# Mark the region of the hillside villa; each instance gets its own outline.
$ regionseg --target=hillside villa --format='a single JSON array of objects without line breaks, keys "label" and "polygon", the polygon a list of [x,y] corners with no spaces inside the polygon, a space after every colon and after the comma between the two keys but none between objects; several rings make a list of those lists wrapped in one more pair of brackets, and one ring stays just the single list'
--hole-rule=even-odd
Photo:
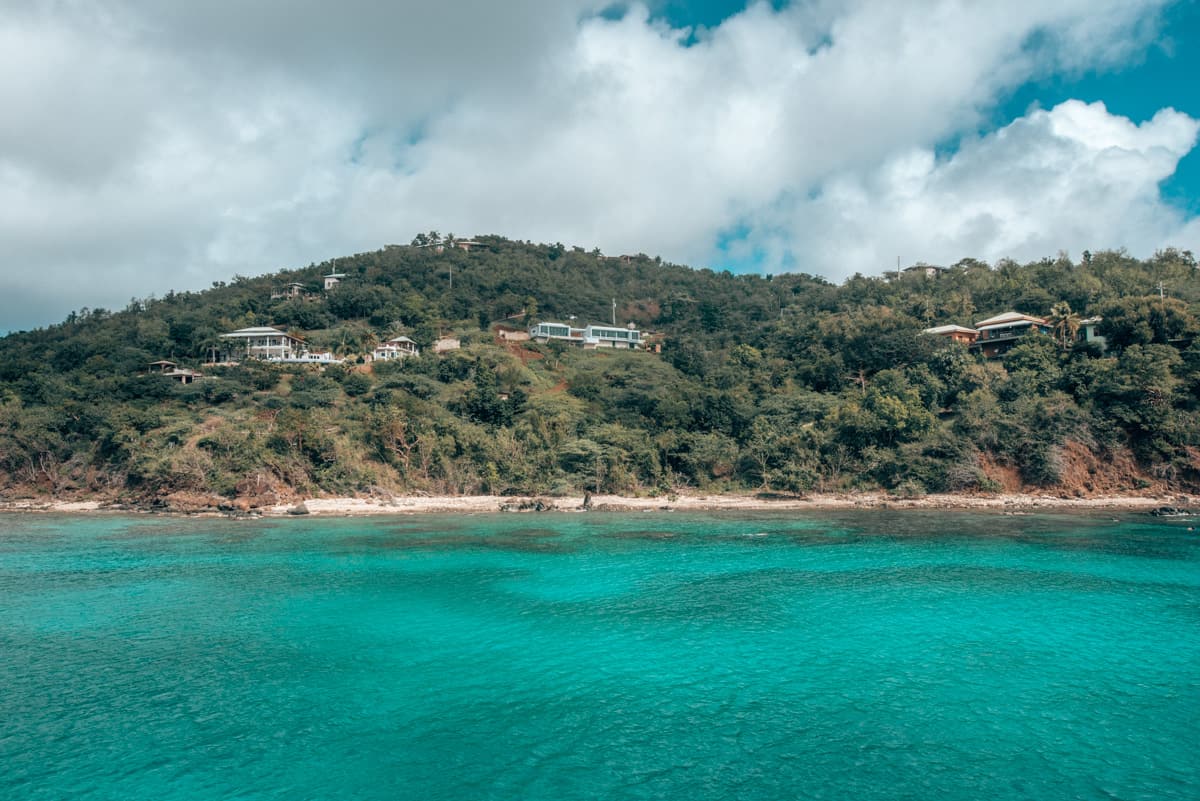
[{"label": "hillside villa", "polygon": [[[276,328],[263,326],[245,328],[221,335],[220,339],[226,341],[232,350],[240,351],[245,357],[263,360],[276,360],[291,359],[308,350],[303,340]],[[222,361],[229,361],[230,354],[223,354]]]},{"label": "hillside villa", "polygon": [[566,324],[554,322],[540,322],[529,329],[529,338],[540,343],[555,341],[564,342],[587,349],[603,348],[636,349],[641,348],[641,332],[631,324],[623,328],[614,326],[589,325],[584,328],[575,328]]},{"label": "hillside villa", "polygon": [[[994,358],[1004,354],[1018,343],[1021,337],[1035,331],[1048,335],[1053,333],[1053,326],[1045,319],[1015,312],[1007,312],[978,322],[973,328],[950,324],[924,329],[922,333],[926,335],[943,336],[978,350],[987,358]],[[1081,342],[1094,344],[1106,351],[1106,338],[1097,333],[1097,328],[1102,321],[1102,317],[1091,317],[1079,321],[1076,339]]]},{"label": "hillside villa", "polygon": [[1020,338],[1032,332],[1048,334],[1052,333],[1052,327],[1045,319],[1015,312],[1008,312],[977,322],[974,326],[979,335],[975,345],[987,359],[1002,355],[1015,346]]},{"label": "hillside villa", "polygon": [[922,333],[927,335],[942,336],[966,345],[972,349],[978,349],[985,358],[994,358],[1002,355],[1016,345],[1020,338],[1033,331],[1049,334],[1052,328],[1045,319],[1014,312],[1006,312],[976,323],[974,328],[970,328],[951,324],[924,329]]},{"label": "hillside villa", "polygon": [[406,336],[399,336],[379,344],[374,350],[372,356],[374,361],[388,361],[407,358],[411,356],[418,356],[420,351],[416,343],[410,338]]},{"label": "hillside villa", "polygon": [[246,328],[220,335],[220,339],[228,343],[229,350],[221,353],[217,363],[230,363],[240,357],[284,364],[301,364],[324,365],[342,363],[332,353],[325,351],[312,351],[305,341],[276,328],[263,326]]}]

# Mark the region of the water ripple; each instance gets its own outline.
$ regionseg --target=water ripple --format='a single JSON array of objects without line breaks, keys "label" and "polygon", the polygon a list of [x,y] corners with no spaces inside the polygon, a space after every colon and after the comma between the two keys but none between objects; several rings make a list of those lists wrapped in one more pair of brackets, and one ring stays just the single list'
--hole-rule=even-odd
[{"label": "water ripple", "polygon": [[846,514],[819,517],[673,515],[650,528],[642,516],[447,517],[396,521],[287,521],[287,525],[220,521],[5,519],[0,558],[0,793],[2,799],[524,799],[627,798],[748,799],[1190,799],[1200,797],[1194,721],[1200,720],[1200,543],[1169,527],[1047,516]]}]

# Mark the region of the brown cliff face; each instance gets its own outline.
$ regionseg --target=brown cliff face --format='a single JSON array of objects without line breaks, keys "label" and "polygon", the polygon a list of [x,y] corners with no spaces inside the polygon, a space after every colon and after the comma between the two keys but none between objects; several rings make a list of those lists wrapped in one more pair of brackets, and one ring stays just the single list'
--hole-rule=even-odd
[{"label": "brown cliff face", "polygon": [[1164,482],[1151,479],[1141,471],[1128,450],[1123,448],[1113,453],[1098,454],[1077,441],[1069,440],[1062,446],[1062,489],[1075,496],[1084,496],[1135,491],[1145,491],[1150,494],[1167,490]]},{"label": "brown cliff face", "polygon": [[994,483],[994,488],[1003,493],[1028,494],[1054,492],[1066,497],[1084,498],[1097,496],[1132,495],[1160,495],[1167,492],[1187,489],[1186,482],[1148,475],[1137,463],[1127,448],[1101,453],[1076,440],[1068,440],[1056,450],[1060,479],[1050,486],[1033,486],[1023,480],[1019,466],[1000,462],[988,455],[980,456],[980,466],[985,476]]}]

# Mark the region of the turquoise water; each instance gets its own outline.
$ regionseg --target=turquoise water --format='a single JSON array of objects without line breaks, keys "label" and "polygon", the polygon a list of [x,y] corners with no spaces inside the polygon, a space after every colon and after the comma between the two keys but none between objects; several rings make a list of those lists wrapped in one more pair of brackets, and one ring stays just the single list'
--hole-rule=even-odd
[{"label": "turquoise water", "polygon": [[2,799],[706,799],[1200,799],[1200,537],[1179,524],[1132,516],[1124,519],[872,512],[823,516],[539,515],[257,522],[147,518],[0,516],[0,795]]}]

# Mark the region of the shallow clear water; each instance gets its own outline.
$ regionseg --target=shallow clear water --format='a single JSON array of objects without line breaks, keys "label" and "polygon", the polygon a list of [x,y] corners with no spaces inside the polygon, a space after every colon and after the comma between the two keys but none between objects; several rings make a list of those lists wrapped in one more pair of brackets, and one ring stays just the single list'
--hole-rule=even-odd
[{"label": "shallow clear water", "polygon": [[1101,518],[871,512],[817,516],[541,515],[251,522],[149,518],[0,516],[0,799],[688,799],[1200,799],[1200,537],[1181,524],[1128,515],[1120,524]]}]

